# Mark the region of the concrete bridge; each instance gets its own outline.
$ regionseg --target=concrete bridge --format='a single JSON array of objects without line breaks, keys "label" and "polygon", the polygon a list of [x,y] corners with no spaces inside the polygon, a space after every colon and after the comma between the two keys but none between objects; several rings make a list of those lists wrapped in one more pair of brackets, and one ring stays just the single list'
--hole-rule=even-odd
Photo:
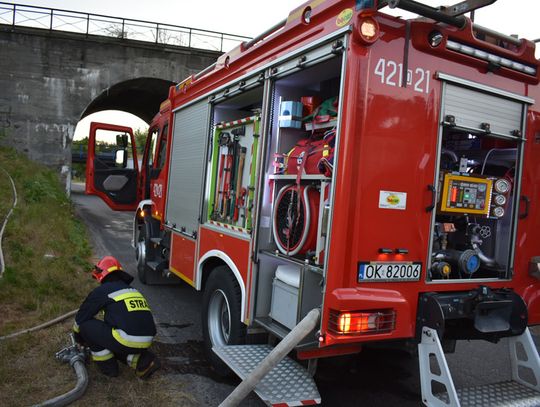
[{"label": "concrete bridge", "polygon": [[12,146],[25,153],[32,159],[57,169],[64,180],[68,179],[71,157],[71,141],[78,121],[91,113],[112,109],[130,112],[149,122],[167,96],[169,86],[213,63],[228,43],[229,48],[246,38],[224,34],[187,28],[69,11],[0,3],[0,144]]}]

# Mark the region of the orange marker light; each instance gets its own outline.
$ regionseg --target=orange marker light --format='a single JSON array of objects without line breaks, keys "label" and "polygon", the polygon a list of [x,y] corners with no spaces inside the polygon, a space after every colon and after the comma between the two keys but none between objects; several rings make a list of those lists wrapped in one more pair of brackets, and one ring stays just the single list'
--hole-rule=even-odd
[{"label": "orange marker light", "polygon": [[374,38],[377,34],[377,28],[373,20],[367,20],[363,21],[360,27],[360,31],[363,37],[370,39]]},{"label": "orange marker light", "polygon": [[339,320],[338,324],[339,330],[340,331],[344,333],[348,333],[350,331],[351,323],[351,314],[349,313],[344,313],[339,316]]},{"label": "orange marker light", "polygon": [[371,45],[378,39],[380,30],[379,31],[379,26],[376,20],[370,17],[363,17],[360,22],[357,31],[357,38],[362,42],[367,45]]}]

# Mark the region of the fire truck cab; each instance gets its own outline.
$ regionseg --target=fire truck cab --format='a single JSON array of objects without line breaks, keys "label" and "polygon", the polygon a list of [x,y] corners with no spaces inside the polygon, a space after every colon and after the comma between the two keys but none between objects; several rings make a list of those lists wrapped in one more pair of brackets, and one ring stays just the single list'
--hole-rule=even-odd
[{"label": "fire truck cab", "polygon": [[[494,1],[465,1],[451,7],[435,9],[411,0],[371,1],[330,0],[309,2],[292,11],[284,22],[221,56],[215,64],[173,87],[151,126],[132,200],[128,202],[106,186],[119,187],[118,179],[87,188],[87,192],[101,195],[113,209],[135,209],[133,242],[137,254],[139,279],[148,284],[166,273],[175,275],[203,292],[203,335],[210,360],[218,370],[230,368],[244,378],[273,348],[268,345],[245,345],[247,336],[255,328],[279,340],[293,336],[297,361],[359,352],[365,343],[412,342],[418,345],[423,401],[426,405],[466,406],[481,393],[486,405],[495,405],[500,390],[514,401],[524,394],[534,403],[540,403],[540,361],[527,326],[540,324],[540,189],[540,151],[539,68],[533,43],[477,26],[462,14]],[[456,391],[441,348],[463,339],[495,340],[510,337],[514,382]],[[254,390],[269,404],[320,403],[320,397],[308,371],[289,358],[290,391],[275,391],[283,371],[275,368]],[[384,14],[385,6],[402,8],[424,16],[411,21]],[[97,158],[89,148],[87,183],[98,183]],[[432,384],[437,383],[445,389],[437,395]]]}]

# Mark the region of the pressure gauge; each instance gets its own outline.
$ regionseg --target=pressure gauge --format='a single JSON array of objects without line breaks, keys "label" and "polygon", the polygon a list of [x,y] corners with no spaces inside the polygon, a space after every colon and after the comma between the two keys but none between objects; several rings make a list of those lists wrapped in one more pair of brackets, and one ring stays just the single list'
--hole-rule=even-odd
[{"label": "pressure gauge", "polygon": [[494,200],[496,204],[501,206],[505,205],[506,201],[506,197],[503,195],[496,195],[494,199]]},{"label": "pressure gauge", "polygon": [[492,212],[495,217],[502,218],[500,217],[504,216],[505,211],[504,210],[502,207],[495,207]]},{"label": "pressure gauge", "polygon": [[508,180],[504,179],[498,179],[495,183],[494,185],[495,191],[499,193],[504,194],[508,193],[510,189],[510,183]]}]

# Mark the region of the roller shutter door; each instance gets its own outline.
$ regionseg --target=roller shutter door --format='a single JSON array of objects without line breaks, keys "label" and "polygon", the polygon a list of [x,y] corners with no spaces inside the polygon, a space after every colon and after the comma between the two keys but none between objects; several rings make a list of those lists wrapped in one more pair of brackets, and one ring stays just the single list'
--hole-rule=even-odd
[{"label": "roller shutter door", "polygon": [[198,229],[204,172],[206,144],[209,136],[209,103],[205,100],[179,110],[175,113],[172,146],[172,157],[169,170],[169,180],[166,210],[166,218],[167,224],[178,230],[190,235],[194,234]]}]

